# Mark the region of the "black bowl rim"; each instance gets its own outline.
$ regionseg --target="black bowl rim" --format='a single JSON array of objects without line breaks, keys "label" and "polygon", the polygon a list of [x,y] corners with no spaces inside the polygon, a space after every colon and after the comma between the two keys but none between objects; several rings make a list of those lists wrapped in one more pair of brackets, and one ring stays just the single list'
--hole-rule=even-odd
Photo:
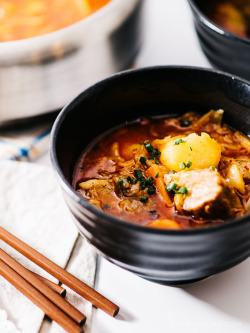
[{"label": "black bowl rim", "polygon": [[108,220],[110,223],[133,230],[151,234],[172,235],[198,235],[218,232],[227,229],[236,228],[240,225],[250,223],[250,215],[248,214],[242,217],[238,218],[216,225],[202,228],[182,229],[175,230],[152,228],[135,224],[115,217],[100,210],[86,200],[76,192],[64,176],[56,157],[56,151],[55,144],[58,133],[60,130],[60,126],[74,105],[79,103],[77,102],[82,99],[82,96],[87,95],[91,91],[97,87],[101,86],[122,76],[131,75],[146,71],[150,72],[160,70],[178,70],[204,72],[215,74],[219,76],[232,79],[235,81],[237,80],[250,86],[250,82],[246,80],[228,73],[214,69],[192,66],[185,66],[171,65],[163,66],[154,66],[125,70],[114,74],[94,84],[81,92],[63,108],[57,117],[53,125],[50,138],[49,148],[52,165],[62,187],[73,200],[102,220]]},{"label": "black bowl rim", "polygon": [[238,41],[239,42],[244,43],[242,44],[250,45],[250,39],[243,37],[240,36],[230,32],[229,31],[222,28],[221,26],[217,25],[208,18],[205,14],[205,13],[200,10],[194,2],[196,2],[193,0],[188,0],[190,6],[197,19],[203,24],[210,29],[219,34],[223,37]]}]

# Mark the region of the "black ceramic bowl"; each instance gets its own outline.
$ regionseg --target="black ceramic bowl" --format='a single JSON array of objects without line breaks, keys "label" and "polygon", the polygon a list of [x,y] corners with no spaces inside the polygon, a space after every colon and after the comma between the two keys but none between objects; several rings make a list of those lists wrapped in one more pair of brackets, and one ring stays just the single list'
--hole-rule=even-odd
[{"label": "black ceramic bowl", "polygon": [[203,229],[187,230],[162,230],[138,226],[121,220],[101,211],[83,199],[71,186],[71,179],[74,166],[83,149],[97,136],[112,127],[143,116],[179,114],[192,110],[204,113],[213,108],[225,108],[225,122],[250,136],[250,86],[247,82],[220,72],[196,68],[172,67],[157,67],[134,70],[119,73],[98,83],[84,91],[62,110],[54,125],[51,137],[51,154],[52,162],[61,184],[66,201],[80,233],[106,258],[116,264],[147,279],[170,284],[179,284],[201,279],[229,268],[241,262],[250,255],[250,217],[248,216],[216,226]]},{"label": "black ceramic bowl", "polygon": [[195,27],[202,50],[212,65],[213,66],[219,69],[242,77],[250,80],[250,61],[249,57],[250,49],[250,40],[236,35],[225,30],[211,21],[206,15],[206,8],[209,3],[208,1],[200,0],[188,0],[190,6],[193,14]]}]

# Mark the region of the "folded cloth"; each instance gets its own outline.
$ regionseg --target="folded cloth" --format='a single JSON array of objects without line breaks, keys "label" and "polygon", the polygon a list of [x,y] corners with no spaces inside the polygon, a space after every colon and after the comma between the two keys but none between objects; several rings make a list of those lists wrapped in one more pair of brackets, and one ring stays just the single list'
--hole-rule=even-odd
[{"label": "folded cloth", "polygon": [[2,130],[0,133],[0,160],[6,160],[29,161],[33,161],[45,152],[47,152],[49,141],[49,137],[51,129],[51,125],[48,124],[37,127],[37,126],[28,129],[22,130],[23,129],[15,130]]},{"label": "folded cloth", "polygon": [[[0,206],[1,226],[55,262],[62,267],[67,269],[86,283],[93,287],[96,261],[94,250],[84,239],[78,237],[78,233],[73,223],[68,209],[65,204],[53,172],[47,167],[30,163],[10,161],[0,161]],[[0,332],[9,333],[29,333],[46,332],[52,333],[65,332],[55,323],[48,322],[44,324],[44,313],[0,276]],[[0,240],[0,247],[29,269],[57,283],[54,278]],[[87,316],[87,331],[91,321],[91,314],[92,308],[91,304],[82,298],[77,296],[68,288],[66,298]]]}]

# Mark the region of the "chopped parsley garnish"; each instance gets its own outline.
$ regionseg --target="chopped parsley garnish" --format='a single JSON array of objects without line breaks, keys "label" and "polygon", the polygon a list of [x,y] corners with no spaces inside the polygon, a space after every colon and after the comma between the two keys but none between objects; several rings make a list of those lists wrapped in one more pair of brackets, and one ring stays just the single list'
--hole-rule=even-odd
[{"label": "chopped parsley garnish", "polygon": [[144,203],[146,203],[148,201],[148,197],[143,195],[142,197],[141,195],[140,201]]},{"label": "chopped parsley garnish", "polygon": [[218,168],[215,166],[210,166],[210,169],[215,169],[213,170],[218,171]]},{"label": "chopped parsley garnish", "polygon": [[139,160],[141,162],[139,163],[145,164],[146,162],[146,158],[142,156],[141,156]]},{"label": "chopped parsley garnish", "polygon": [[193,147],[189,147],[191,151],[193,151],[192,148]]},{"label": "chopped parsley garnish", "polygon": [[181,123],[181,127],[189,127],[191,125],[191,121],[189,120],[182,120]]},{"label": "chopped parsley garnish", "polygon": [[175,141],[175,145],[180,145],[178,144],[183,143],[187,142],[185,141],[184,140],[180,138],[181,139],[176,139]]},{"label": "chopped parsley garnish", "polygon": [[158,178],[159,174],[159,172],[157,172],[155,176],[155,178]]}]

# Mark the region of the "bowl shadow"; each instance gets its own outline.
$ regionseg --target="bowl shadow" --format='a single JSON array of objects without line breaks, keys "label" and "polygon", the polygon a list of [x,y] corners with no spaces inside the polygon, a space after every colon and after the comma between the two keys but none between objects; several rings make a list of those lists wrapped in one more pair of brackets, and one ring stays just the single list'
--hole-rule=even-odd
[{"label": "bowl shadow", "polygon": [[185,291],[191,295],[205,302],[210,304],[226,314],[238,319],[243,322],[250,324],[250,318],[249,314],[250,304],[250,297],[249,293],[250,287],[250,258],[242,263],[222,273],[213,276],[197,283],[185,286]]}]

